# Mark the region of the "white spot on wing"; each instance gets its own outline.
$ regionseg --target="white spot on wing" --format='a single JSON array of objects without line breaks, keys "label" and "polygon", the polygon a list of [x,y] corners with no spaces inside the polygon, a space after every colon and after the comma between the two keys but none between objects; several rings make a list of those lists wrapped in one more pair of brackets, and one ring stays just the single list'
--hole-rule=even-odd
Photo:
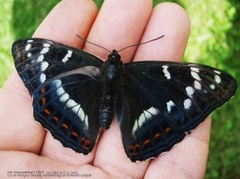
[{"label": "white spot on wing", "polygon": [[37,62],[42,62],[44,58],[44,57],[45,56],[41,55],[37,58]]},{"label": "white spot on wing", "polygon": [[152,107],[148,109],[147,112],[149,112],[151,115],[156,116],[159,112],[157,108]]},{"label": "white spot on wing", "polygon": [[215,89],[215,85],[213,83],[212,85],[211,83],[210,88],[214,90]]},{"label": "white spot on wing", "polygon": [[216,70],[213,71],[219,75],[221,74],[221,72]]},{"label": "white spot on wing", "polygon": [[44,54],[48,52],[49,51],[49,47],[45,47],[41,50],[40,54]]},{"label": "white spot on wing", "polygon": [[185,88],[186,91],[188,96],[191,98],[192,98],[194,93],[194,89],[190,86],[189,86]]},{"label": "white spot on wing", "polygon": [[201,89],[201,85],[196,79],[194,82],[194,88],[200,90]]},{"label": "white spot on wing", "polygon": [[199,72],[199,68],[195,67],[191,67],[191,69],[190,67],[191,71],[197,72],[198,73]]},{"label": "white spot on wing", "polygon": [[30,43],[25,46],[25,51],[28,51],[31,47],[32,45]]},{"label": "white spot on wing", "polygon": [[43,83],[46,81],[46,75],[43,73],[41,73],[40,76],[40,82]]},{"label": "white spot on wing", "polygon": [[44,71],[48,68],[49,64],[49,63],[45,61],[41,63],[41,71]]},{"label": "white spot on wing", "polygon": [[72,111],[75,111],[73,112],[77,114],[79,111],[81,107],[80,105],[76,103],[74,107],[72,107]]},{"label": "white spot on wing", "polygon": [[139,119],[138,119],[134,122],[138,124],[137,126],[140,127],[144,124],[147,120],[148,119],[152,116],[151,115],[145,111],[142,111],[144,112],[140,115]]},{"label": "white spot on wing", "polygon": [[60,80],[56,80],[52,82],[54,83],[53,84],[57,87],[61,87],[62,83]]},{"label": "white spot on wing", "polygon": [[169,100],[171,101],[169,101],[166,103],[167,107],[167,111],[170,113],[173,106],[177,106],[172,102],[174,101]]},{"label": "white spot on wing", "polygon": [[57,92],[58,94],[61,93],[62,94],[60,98],[58,99],[62,102],[65,102],[66,101],[70,98],[68,94],[66,92],[65,94],[63,90],[62,92],[60,88]]},{"label": "white spot on wing", "polygon": [[140,127],[146,122],[148,121],[146,120],[152,119],[152,116],[156,116],[159,112],[158,109],[157,109],[153,107],[152,107],[148,109],[143,111],[143,112],[139,117],[137,120],[136,118],[132,131],[133,136],[134,134],[137,130]]},{"label": "white spot on wing", "polygon": [[47,43],[45,43],[44,42],[43,47],[50,47],[51,45]]},{"label": "white spot on wing", "polygon": [[221,83],[221,79],[219,75],[215,75],[214,78],[215,80],[218,84]]},{"label": "white spot on wing", "polygon": [[27,52],[27,57],[31,57],[32,55],[33,54],[29,52],[28,54]]},{"label": "white spot on wing", "polygon": [[[69,98],[69,99],[66,104],[67,107],[72,108],[78,105],[74,100]],[[74,109],[73,112],[75,112]]]},{"label": "white spot on wing", "polygon": [[62,60],[63,63],[66,63],[72,55],[73,52],[70,50],[68,50],[68,52]]},{"label": "white spot on wing", "polygon": [[171,79],[171,76],[168,70],[168,66],[167,65],[163,65],[165,66],[162,66],[164,75],[167,79]]},{"label": "white spot on wing", "polygon": [[78,116],[82,116],[82,118],[84,121],[87,128],[89,128],[88,117],[89,116],[85,115],[84,111],[83,111],[81,107],[78,112]]},{"label": "white spot on wing", "polygon": [[189,99],[185,99],[183,104],[185,109],[189,109],[191,107],[192,101],[188,98]]},{"label": "white spot on wing", "polygon": [[201,79],[198,73],[194,71],[191,71],[191,74],[193,78],[199,81],[201,81]]}]

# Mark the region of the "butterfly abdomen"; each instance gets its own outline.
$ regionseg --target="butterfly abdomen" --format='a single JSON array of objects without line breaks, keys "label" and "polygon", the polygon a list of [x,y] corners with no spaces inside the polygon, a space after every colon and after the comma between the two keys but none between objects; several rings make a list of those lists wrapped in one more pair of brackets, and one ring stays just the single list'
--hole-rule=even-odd
[{"label": "butterfly abdomen", "polygon": [[108,93],[104,93],[102,99],[102,104],[100,110],[100,123],[101,129],[108,129],[111,124],[112,121],[114,116],[115,111],[114,110],[115,96],[116,95],[110,92]]},{"label": "butterfly abdomen", "polygon": [[112,121],[115,113],[115,104],[117,92],[120,85],[121,78],[122,68],[123,63],[121,62],[120,57],[117,52],[118,51],[113,50],[111,54],[109,56],[107,61],[103,64],[104,66],[104,74],[105,74],[102,80],[102,89],[104,89],[102,95],[102,99],[100,109],[100,125],[102,129],[108,129],[111,124]]}]

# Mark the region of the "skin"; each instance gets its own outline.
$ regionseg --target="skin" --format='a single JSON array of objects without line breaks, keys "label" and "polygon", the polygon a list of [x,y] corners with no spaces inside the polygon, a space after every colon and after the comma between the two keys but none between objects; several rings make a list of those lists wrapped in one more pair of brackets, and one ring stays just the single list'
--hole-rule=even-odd
[{"label": "skin", "polygon": [[[208,153],[209,137],[211,121],[209,117],[190,134],[192,135],[187,135],[183,141],[173,147],[170,151],[163,154],[153,160],[149,160],[142,162],[132,163],[127,157],[123,149],[120,131],[116,119],[114,119],[109,130],[105,131],[91,153],[86,156],[79,154],[68,148],[63,147],[61,143],[54,139],[49,132],[45,131],[43,127],[34,120],[32,112],[32,102],[28,92],[15,70],[8,79],[0,92],[0,124],[1,128],[0,133],[0,159],[1,163],[0,172],[0,178],[5,178],[8,171],[77,171],[81,174],[91,174],[92,178],[188,178],[203,178],[205,173]],[[92,1],[86,0],[64,0],[59,3],[49,14],[36,31],[33,36],[50,39],[85,50],[105,60],[107,58],[108,52],[84,42],[75,36],[78,34],[90,41],[98,44],[110,50],[114,49],[118,50],[126,46],[149,40],[164,35],[164,37],[157,41],[137,47],[130,48],[121,52],[122,60],[124,63],[132,61],[145,60],[181,61],[183,57],[190,31],[190,21],[185,11],[178,5],[171,3],[161,3],[152,10],[152,4],[151,0],[145,0],[141,1],[133,0],[124,0],[120,1],[112,0],[105,0],[105,1],[99,13],[96,6]]]}]

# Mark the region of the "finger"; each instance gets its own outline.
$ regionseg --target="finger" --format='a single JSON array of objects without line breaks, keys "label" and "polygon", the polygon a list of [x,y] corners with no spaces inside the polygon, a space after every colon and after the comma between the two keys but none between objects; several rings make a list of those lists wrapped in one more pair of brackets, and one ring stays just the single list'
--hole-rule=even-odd
[{"label": "finger", "polygon": [[13,150],[26,151],[35,153],[39,153],[41,148],[43,139],[45,134],[44,131],[40,125],[34,121],[33,117],[32,108],[32,102],[29,94],[23,83],[20,78],[15,71],[11,74],[3,87],[0,91],[0,97],[1,101],[0,106],[0,124],[1,128],[0,133],[0,150]]},{"label": "finger", "polygon": [[[84,42],[77,37],[76,34],[80,35],[85,39],[94,21],[98,11],[96,6],[93,1],[85,0],[66,0],[60,2],[50,13],[44,20],[34,34],[34,37],[39,37],[54,40],[62,43],[68,45],[73,46],[78,48],[82,48]],[[63,147],[63,146],[59,141],[54,139],[48,131],[42,147],[41,155],[50,157],[60,161],[64,161],[69,163],[82,164],[88,163],[92,161],[94,152],[87,156],[83,156],[68,148]]]},{"label": "finger", "polygon": [[[95,43],[100,44],[106,48],[111,49],[119,49],[128,45],[138,43],[143,33],[151,12],[152,5],[150,0],[148,1],[127,0],[119,1],[106,0],[103,5],[87,39]],[[113,174],[119,174],[119,177],[125,175],[133,176],[140,179],[144,172],[141,168],[142,164],[146,169],[145,163],[134,163],[130,162],[125,153],[123,147],[119,127],[115,119],[110,127],[110,129],[104,132],[99,141],[96,147],[97,147],[94,164],[99,167],[110,173],[113,171],[117,172]],[[85,49],[90,52],[106,59],[109,53],[85,43]],[[122,61],[127,62],[131,60],[135,52],[135,48],[131,48],[122,52],[121,51]]]},{"label": "finger", "polygon": [[[135,44],[139,42],[149,17],[151,11],[152,1],[150,0],[139,1],[137,0],[129,0],[131,1],[124,0],[120,1],[116,0],[105,0],[99,13],[89,34],[88,39],[90,41],[100,45],[112,51],[114,49],[118,50],[129,45]],[[86,43],[84,49],[89,52],[100,57],[105,61],[108,56],[109,52],[108,52],[90,44]],[[130,48],[121,52],[122,61],[126,63],[131,61],[135,52],[136,48]]]},{"label": "finger", "polygon": [[170,3],[162,3],[153,9],[153,12],[147,26],[142,38],[142,42],[150,40],[158,37],[164,35],[161,39],[149,43],[138,47],[134,60],[141,61],[145,60],[170,61],[181,61],[183,57],[187,43],[190,31],[190,22],[188,16],[182,8],[176,4]]},{"label": "finger", "polygon": [[79,35],[85,39],[96,17],[98,11],[96,5],[92,1],[84,0],[64,0],[59,3],[49,14],[40,25],[32,37],[47,38],[45,39],[55,40],[61,43],[75,47],[82,48],[84,42],[75,35]]}]

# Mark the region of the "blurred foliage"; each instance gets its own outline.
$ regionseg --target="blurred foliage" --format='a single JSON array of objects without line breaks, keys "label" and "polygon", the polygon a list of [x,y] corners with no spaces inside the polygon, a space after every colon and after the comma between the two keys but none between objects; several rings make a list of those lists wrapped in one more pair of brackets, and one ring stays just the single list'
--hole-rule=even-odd
[{"label": "blurred foliage", "polygon": [[[225,0],[205,1],[197,0],[193,1],[187,0],[179,0],[177,1],[167,1],[177,3],[184,7],[189,14],[192,24],[192,30],[184,61],[199,62],[225,70],[237,78],[240,74],[240,35],[239,31],[240,27],[240,0]],[[240,178],[240,132],[239,113],[240,95],[237,93],[229,102],[219,109],[214,112],[213,117],[209,158],[206,174],[206,178],[212,179],[215,178]],[[60,0],[43,1],[23,0],[9,0],[7,1],[0,1],[0,5],[2,8],[0,12],[0,64],[0,87],[3,85],[4,81],[10,73],[13,67],[10,51],[12,42],[17,38],[30,37],[34,31],[48,13]],[[101,7],[103,0],[95,0],[99,8]],[[163,1],[155,0],[154,6]],[[240,84],[240,79],[238,78],[238,84]]]},{"label": "blurred foliage", "polygon": [[23,0],[16,0],[18,1],[14,1],[12,8],[12,12],[14,12],[14,16],[12,16],[12,24],[14,28],[15,39],[16,38],[22,38],[31,37],[33,33],[44,18],[59,1],[60,0],[43,1]]},{"label": "blurred foliage", "polygon": [[0,88],[1,88],[5,80],[12,70],[13,68],[13,64],[11,58],[10,50],[13,39],[11,35],[10,35],[12,32],[11,23],[10,25],[12,15],[11,12],[11,6],[13,2],[13,0],[9,0],[8,3],[3,2],[5,1],[0,1],[1,10],[0,13],[0,57]]}]

